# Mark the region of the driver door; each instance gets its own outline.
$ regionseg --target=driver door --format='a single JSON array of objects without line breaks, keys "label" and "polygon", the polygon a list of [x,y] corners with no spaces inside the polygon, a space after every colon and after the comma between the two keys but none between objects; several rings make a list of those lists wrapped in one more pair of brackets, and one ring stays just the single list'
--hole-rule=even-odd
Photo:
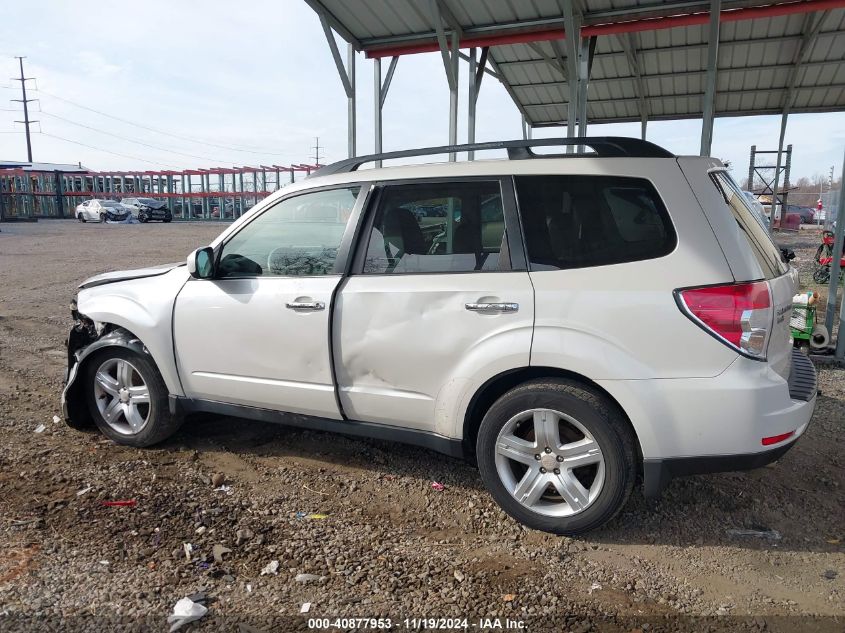
[{"label": "driver door", "polygon": [[189,279],[176,299],[174,319],[175,352],[180,376],[186,395],[192,398],[340,419],[334,388],[329,347],[329,323],[331,298],[339,282],[354,227],[349,218],[357,215],[363,195],[358,185],[309,192],[287,198],[265,210],[216,249],[216,267],[214,279]]}]

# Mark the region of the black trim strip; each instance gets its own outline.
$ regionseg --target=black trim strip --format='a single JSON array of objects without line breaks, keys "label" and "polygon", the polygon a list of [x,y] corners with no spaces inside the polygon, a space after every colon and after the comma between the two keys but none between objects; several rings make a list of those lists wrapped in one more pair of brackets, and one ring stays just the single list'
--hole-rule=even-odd
[{"label": "black trim strip", "polygon": [[644,497],[649,498],[657,498],[672,478],[682,476],[748,470],[762,467],[779,459],[794,446],[797,440],[771,450],[748,454],[707,456],[664,459],[645,459],[643,463],[643,477]]},{"label": "black trim strip", "polygon": [[279,424],[307,429],[396,442],[423,447],[457,458],[464,458],[465,454],[463,444],[460,440],[425,431],[354,420],[338,420],[253,407],[206,400],[197,400],[171,395],[169,397],[170,412],[175,415],[186,415],[194,413],[209,413]]},{"label": "black trim strip", "polygon": [[811,360],[798,349],[793,348],[791,357],[792,363],[788,382],[790,397],[794,400],[809,401],[817,395],[817,376],[815,368]]}]

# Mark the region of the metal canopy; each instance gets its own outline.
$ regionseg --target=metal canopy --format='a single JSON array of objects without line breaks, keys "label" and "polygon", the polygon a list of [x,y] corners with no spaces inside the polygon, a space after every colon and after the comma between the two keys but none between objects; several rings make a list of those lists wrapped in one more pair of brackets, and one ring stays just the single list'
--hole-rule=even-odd
[{"label": "metal canopy", "polygon": [[[586,86],[584,71],[589,64],[585,119],[592,123],[698,118],[704,116],[707,85],[711,1],[599,0],[532,0],[428,0],[439,7],[442,23],[434,24],[428,2],[416,0],[306,0],[339,34],[370,58],[440,50],[450,34],[459,32],[460,48],[489,48],[489,67],[496,73],[530,127],[567,124],[570,101],[584,98],[571,91],[567,79],[573,70]],[[845,110],[845,2],[832,0],[769,1],[723,0],[721,7],[715,74],[712,108],[714,116],[752,115]],[[567,11],[575,10],[573,26],[582,41],[594,39],[592,55],[565,39]]]}]

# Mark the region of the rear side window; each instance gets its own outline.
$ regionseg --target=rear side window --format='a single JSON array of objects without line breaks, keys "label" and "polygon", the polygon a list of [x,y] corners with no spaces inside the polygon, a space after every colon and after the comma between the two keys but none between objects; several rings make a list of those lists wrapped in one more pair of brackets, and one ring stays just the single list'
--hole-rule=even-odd
[{"label": "rear side window", "polygon": [[638,178],[594,176],[521,176],[515,178],[516,188],[528,252],[532,271],[579,268],[615,264],[662,257],[675,249],[676,236],[666,209],[650,182]]},{"label": "rear side window", "polygon": [[506,236],[502,197],[499,181],[472,181],[468,182],[438,182],[392,185],[386,186],[380,198],[369,240],[363,273],[374,274],[478,272],[508,270],[510,263],[506,245]]},{"label": "rear side window", "polygon": [[739,187],[725,171],[712,171],[711,177],[720,190],[734,217],[740,230],[746,238],[749,248],[758,262],[765,278],[770,279],[780,276],[788,271],[788,267],[783,261],[780,251],[771,238],[767,230],[757,217],[749,201]]}]

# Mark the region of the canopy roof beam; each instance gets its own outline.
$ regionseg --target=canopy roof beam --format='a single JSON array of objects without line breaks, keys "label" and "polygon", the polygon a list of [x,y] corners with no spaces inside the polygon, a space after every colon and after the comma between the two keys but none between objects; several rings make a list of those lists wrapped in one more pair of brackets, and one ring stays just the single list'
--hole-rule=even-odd
[{"label": "canopy roof beam", "polygon": [[[709,23],[709,2],[667,2],[640,8],[648,11],[639,11],[635,8],[610,12],[579,13],[583,30],[582,36],[606,35],[630,32],[652,31],[687,26],[705,25]],[[570,2],[563,2],[563,16],[476,26],[466,26],[462,31],[460,46],[464,48],[544,41],[560,39],[566,26],[566,15]],[[762,5],[759,1],[743,0],[725,1],[719,16],[720,23],[791,15],[845,7],[845,0],[806,0]],[[361,42],[368,57],[434,52],[438,49],[436,30],[415,33],[369,38]]]}]

